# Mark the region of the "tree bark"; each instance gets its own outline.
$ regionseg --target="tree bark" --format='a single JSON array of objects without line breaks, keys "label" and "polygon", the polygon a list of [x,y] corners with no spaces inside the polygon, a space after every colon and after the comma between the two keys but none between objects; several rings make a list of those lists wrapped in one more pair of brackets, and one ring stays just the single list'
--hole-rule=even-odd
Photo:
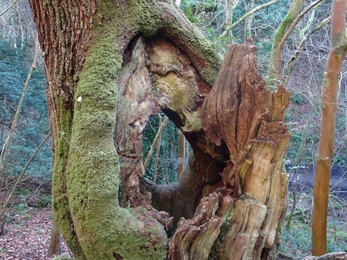
[{"label": "tree bark", "polygon": [[61,251],[60,244],[60,231],[57,222],[53,220],[51,232],[51,237],[50,244],[48,250],[48,256],[51,257],[55,255],[59,255]]},{"label": "tree bark", "polygon": [[183,134],[181,132],[179,135],[179,142],[178,163],[178,178],[182,172],[184,168],[185,152],[185,139]]},{"label": "tree bark", "polygon": [[[231,46],[217,78],[221,59],[207,40],[185,18],[171,1],[138,0],[57,2],[30,0],[45,60],[47,77],[47,93],[53,142],[53,204],[54,216],[68,245],[78,259],[265,259],[276,251],[278,226],[286,205],[286,176],[281,173],[281,165],[289,140],[288,128],[282,122],[290,94],[281,86],[275,94],[268,90],[257,69],[256,48],[250,44]],[[179,129],[193,148],[188,165],[177,182],[169,185],[158,185],[142,177],[144,170],[141,155],[142,146],[141,135],[149,117],[162,110]]]},{"label": "tree bark", "polygon": [[282,40],[293,23],[300,13],[304,2],[303,0],[293,0],[287,13],[285,17],[282,21],[280,25],[277,29],[275,33],[272,50],[270,56],[270,60],[267,74],[269,79],[267,81],[270,86],[271,87],[275,88],[276,85],[275,82],[282,75],[278,75],[279,66],[278,62],[282,62],[281,56],[282,58],[282,49],[281,44]]},{"label": "tree bark", "polygon": [[339,77],[343,61],[347,51],[347,39],[345,33],[345,25],[347,0],[341,1],[333,1],[332,7],[331,28],[331,45],[323,80],[322,107],[321,105],[322,114],[320,132],[320,138],[318,146],[315,169],[314,194],[314,203],[312,219],[312,254],[316,256],[322,255],[327,252],[327,220],[331,165],[334,147],[336,120],[337,98],[339,83]]}]

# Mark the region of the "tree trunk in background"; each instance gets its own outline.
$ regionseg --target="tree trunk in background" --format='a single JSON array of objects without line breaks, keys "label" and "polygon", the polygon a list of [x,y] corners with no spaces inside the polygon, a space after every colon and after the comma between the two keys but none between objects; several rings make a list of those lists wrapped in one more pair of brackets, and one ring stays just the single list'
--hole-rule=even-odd
[{"label": "tree trunk in background", "polygon": [[[188,22],[172,1],[139,0],[117,1],[56,1],[30,0],[45,60],[47,79],[47,92],[53,143],[53,203],[54,217],[69,247],[78,259],[235,259],[265,259],[275,255],[278,244],[278,228],[286,206],[286,175],[281,173],[281,165],[289,140],[289,134],[283,119],[290,95],[281,85],[275,94],[268,90],[257,69],[256,48],[252,44],[231,46],[221,68],[220,58],[209,41]],[[158,185],[142,177],[144,170],[141,156],[142,148],[142,132],[149,117],[162,110],[182,132],[193,149],[188,164],[175,184]]]},{"label": "tree trunk in background", "polygon": [[[158,114],[159,128],[157,135],[159,134],[160,129],[162,129],[162,130],[158,139],[156,146],[156,153],[154,165],[153,174],[153,179],[152,177],[153,182],[156,182],[157,173],[158,169],[158,165],[160,158],[160,152],[162,136],[162,132],[164,128],[168,121],[168,119],[165,115],[164,121],[163,123],[162,118],[160,114]],[[151,145],[154,145],[154,141],[153,144]],[[146,170],[146,167],[145,168]]]},{"label": "tree trunk in background", "polygon": [[347,0],[337,1],[334,0],[332,6],[331,29],[331,45],[323,81],[322,108],[322,115],[320,131],[320,138],[316,160],[314,190],[314,203],[312,221],[312,255],[324,255],[327,251],[327,241],[326,237],[327,227],[327,219],[328,205],[331,165],[334,147],[336,122],[337,96],[339,84],[339,79],[342,63],[346,54],[347,48],[347,41],[345,29],[346,10]]},{"label": "tree trunk in background", "polygon": [[[168,122],[168,118],[166,116],[163,121],[161,121],[161,117],[159,121],[159,128],[154,139],[147,156],[145,161],[144,162],[144,170],[146,170],[148,166],[149,165],[155,149],[159,150],[158,147],[160,147],[161,140],[162,134],[163,131]],[[158,116],[159,118],[161,116],[159,114]],[[157,161],[157,155],[155,160]],[[157,154],[158,156],[158,153]]]},{"label": "tree trunk in background", "polygon": [[181,132],[179,135],[179,151],[178,156],[179,154],[178,161],[178,178],[182,172],[184,168],[185,152],[185,139],[183,134]]}]

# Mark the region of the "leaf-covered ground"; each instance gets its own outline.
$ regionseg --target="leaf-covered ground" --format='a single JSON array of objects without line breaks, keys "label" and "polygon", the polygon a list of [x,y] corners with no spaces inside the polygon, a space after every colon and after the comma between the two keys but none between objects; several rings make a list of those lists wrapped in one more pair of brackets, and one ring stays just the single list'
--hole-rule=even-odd
[{"label": "leaf-covered ground", "polygon": [[[41,184],[30,179],[22,183],[17,189],[6,212],[6,231],[5,235],[0,236],[0,260],[47,260],[52,258],[47,254],[50,241],[50,237],[52,221],[52,212],[50,206],[51,197],[49,183]],[[296,260],[302,259],[306,256],[310,255],[311,241],[312,194],[311,185],[305,184],[308,186],[297,188],[295,193],[289,192],[289,205],[287,213],[282,229],[280,252]],[[343,198],[332,195],[330,199],[328,229],[328,249],[330,252],[347,251],[347,205]],[[61,238],[61,255],[72,257],[72,254],[67,247]],[[4,201],[7,191],[0,191],[0,201]],[[292,209],[294,200],[296,204],[294,211]]]},{"label": "leaf-covered ground", "polygon": [[[50,207],[51,203],[51,186],[50,182],[41,182],[31,177],[26,177],[21,181],[10,200],[9,204],[5,212],[6,222],[4,235],[0,235],[0,260],[45,260],[53,258],[48,256],[48,250],[50,242],[50,238],[52,221],[52,211]],[[16,179],[10,177],[0,180],[0,202],[4,202],[10,189]],[[68,256],[72,255],[62,239],[61,240],[61,254]]]},{"label": "leaf-covered ground", "polygon": [[[52,219],[52,213],[50,208],[23,207],[22,209],[12,209],[7,214],[6,234],[0,237],[0,260],[44,260],[53,258],[47,256],[47,253],[50,241],[50,235]],[[62,254],[70,257],[70,253],[64,242],[61,239],[62,250]]]}]

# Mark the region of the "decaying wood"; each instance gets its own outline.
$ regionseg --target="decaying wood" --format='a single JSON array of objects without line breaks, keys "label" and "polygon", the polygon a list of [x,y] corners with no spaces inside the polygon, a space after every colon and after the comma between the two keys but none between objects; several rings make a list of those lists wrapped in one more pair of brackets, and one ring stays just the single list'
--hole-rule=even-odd
[{"label": "decaying wood", "polygon": [[[142,206],[152,208],[149,204],[149,197],[139,193],[139,178],[143,173],[143,166],[141,161],[142,151],[142,132],[150,116],[156,114],[162,109],[176,125],[184,131],[189,132],[199,131],[202,123],[196,123],[197,110],[202,103],[202,97],[208,93],[209,89],[208,84],[203,81],[185,55],[176,47],[169,42],[161,39],[146,40],[142,36],[134,42],[134,46],[131,52],[131,58],[120,73],[118,83],[121,95],[118,100],[118,108],[124,113],[118,113],[115,140],[120,161],[122,165],[121,176],[123,183],[120,192],[122,205]],[[196,207],[191,202],[189,207]],[[198,197],[200,191],[196,191]],[[189,200],[195,200],[192,196]]]},{"label": "decaying wood", "polygon": [[159,143],[160,145],[160,141],[162,134],[163,131],[168,122],[168,118],[166,117],[165,117],[163,122],[162,120],[162,123],[160,118],[159,124],[159,128],[154,139],[149,151],[146,159],[144,163],[144,168],[145,170],[148,166],[152,157],[153,153],[155,149],[158,149],[157,144]]},{"label": "decaying wood", "polygon": [[[118,100],[118,108],[124,113],[118,113],[115,140],[122,166],[121,171],[122,185],[120,191],[120,202],[135,207],[145,207],[165,228],[171,238],[168,247],[168,259],[265,259],[278,244],[277,229],[286,207],[286,175],[281,172],[282,161],[288,145],[290,136],[287,127],[283,122],[284,113],[289,101],[289,94],[282,85],[274,94],[267,88],[257,68],[256,46],[232,45],[229,49],[219,74],[211,90],[203,80],[183,53],[169,42],[161,39],[146,40],[140,36],[133,45],[131,55],[119,76],[120,96]],[[141,161],[141,133],[149,117],[161,110],[178,126],[192,146],[193,154],[189,160],[188,166],[182,173],[177,183],[165,187],[139,177],[144,173]]]},{"label": "decaying wood", "polygon": [[[286,190],[287,184],[286,175],[281,172],[282,161],[289,142],[290,137],[287,126],[282,122],[286,108],[289,103],[289,94],[281,85],[277,92],[273,93],[265,86],[265,82],[257,71],[256,46],[233,45],[229,49],[219,74],[211,91],[204,101],[201,114],[203,130],[210,144],[200,144],[200,147],[217,147],[226,146],[230,153],[221,176],[225,187],[217,190],[201,200],[193,218],[186,220],[181,219],[169,245],[169,259],[224,259],[265,259],[271,247],[275,246],[278,224],[286,207]],[[211,247],[211,254],[201,253],[198,258],[194,257],[192,246],[200,242],[208,252]],[[228,190],[227,194],[221,195],[224,189]],[[218,153],[210,152],[212,157]],[[210,234],[207,240],[205,234]]]}]

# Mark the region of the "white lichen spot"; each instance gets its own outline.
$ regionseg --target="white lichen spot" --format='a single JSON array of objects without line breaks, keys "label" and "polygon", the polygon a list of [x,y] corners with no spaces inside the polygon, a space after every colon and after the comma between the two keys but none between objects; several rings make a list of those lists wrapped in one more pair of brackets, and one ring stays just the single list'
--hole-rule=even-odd
[{"label": "white lichen spot", "polygon": [[132,124],[133,126],[137,128],[138,132],[138,133],[142,133],[145,126],[145,125],[140,118],[137,118]]}]

